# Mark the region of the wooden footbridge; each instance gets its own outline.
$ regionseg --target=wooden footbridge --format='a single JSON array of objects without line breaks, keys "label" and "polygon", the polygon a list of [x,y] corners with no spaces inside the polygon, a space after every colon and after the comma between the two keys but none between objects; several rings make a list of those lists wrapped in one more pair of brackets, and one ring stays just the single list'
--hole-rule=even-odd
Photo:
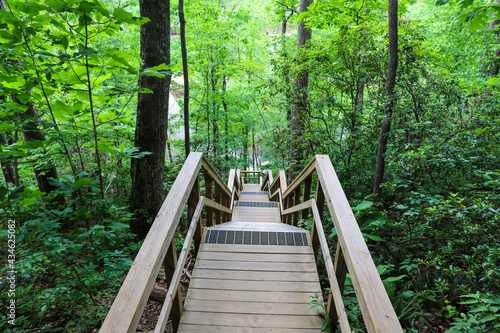
[{"label": "wooden footbridge", "polygon": [[[135,332],[162,264],[169,287],[154,333],[163,333],[170,317],[176,332],[271,332],[275,333],[320,332],[324,319],[309,304],[315,294],[322,298],[316,263],[317,257],[321,252],[327,270],[330,289],[326,312],[341,332],[354,332],[348,321],[342,297],[346,274],[350,276],[366,327],[366,332],[403,332],[353,214],[328,156],[317,155],[291,184],[287,185],[284,171],[280,171],[275,179],[270,172],[231,170],[228,182],[224,182],[202,153],[191,153],[182,168],[151,228],[99,332]],[[183,266],[193,242],[196,260],[186,299],[183,305],[179,283]],[[322,223],[325,202],[336,229],[336,250],[332,259]],[[177,259],[174,236],[180,218],[186,208],[190,223],[183,247]],[[299,221],[312,217],[312,230],[306,231],[298,226]],[[206,217],[206,227],[202,222],[202,211]]]}]

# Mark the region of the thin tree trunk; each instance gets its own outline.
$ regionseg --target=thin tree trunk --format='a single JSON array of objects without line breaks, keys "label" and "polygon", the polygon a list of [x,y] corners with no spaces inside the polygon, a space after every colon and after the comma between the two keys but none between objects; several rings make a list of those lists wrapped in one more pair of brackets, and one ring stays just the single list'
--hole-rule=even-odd
[{"label": "thin tree trunk", "polygon": [[185,25],[186,23],[184,13],[184,0],[179,0],[179,11],[180,31],[181,49],[183,69],[184,85],[184,120],[185,142],[185,154],[187,159],[190,152],[190,139],[189,116],[189,96],[190,92],[189,85],[189,76],[188,69],[187,52],[185,30]]},{"label": "thin tree trunk", "polygon": [[[289,153],[291,161],[291,165],[289,171],[289,179],[293,179],[300,168],[299,164],[302,157],[302,149],[299,148],[300,138],[302,133],[304,118],[307,113],[307,101],[308,97],[307,93],[309,80],[309,74],[307,70],[303,70],[299,72],[295,81],[295,94],[291,118],[292,120],[290,131],[291,135],[289,146]],[[300,63],[304,63],[302,52],[306,45],[307,41],[311,39],[312,33],[312,29],[306,28],[304,20],[299,22],[298,28],[297,49],[297,54]],[[300,0],[299,7],[299,15],[307,11],[313,0]]]},{"label": "thin tree trunk", "polygon": [[[3,159],[1,160],[0,161],[1,166],[4,176],[4,178],[7,183],[11,183],[15,185],[15,186],[19,186],[19,185],[16,178],[16,171],[14,167],[14,163],[11,162],[4,159]],[[0,145],[7,146],[9,145],[8,141],[7,136],[5,133],[1,133],[0,136]]]},{"label": "thin tree trunk", "polygon": [[224,115],[225,123],[224,134],[225,154],[225,158],[227,162],[229,159],[229,144],[228,137],[229,139],[228,126],[228,110],[226,98],[226,94],[227,82],[225,74],[223,77],[223,88],[222,102],[224,110]]},{"label": "thin tree trunk", "polygon": [[[23,113],[19,113],[18,116],[24,123],[22,130],[25,141],[41,141],[45,143],[46,139],[40,128],[36,119],[38,115],[32,102],[24,104],[20,101],[19,101],[16,95],[12,95],[13,101],[18,104],[28,106],[27,110]],[[57,171],[54,164],[50,163],[43,168],[39,167],[34,167],[34,172],[40,192],[50,193],[58,188],[49,183],[49,178],[57,179],[58,177]]]},{"label": "thin tree trunk", "polygon": [[[500,69],[500,30],[499,28],[500,20],[497,19],[490,23],[489,28],[489,30],[492,30],[497,36],[497,45],[499,45],[499,46],[495,52],[493,58],[492,65],[488,73],[489,76],[495,76],[499,74]],[[495,0],[495,3],[500,3],[500,0]]]},{"label": "thin tree trunk", "polygon": [[393,111],[394,96],[394,92],[398,62],[398,0],[389,0],[388,16],[389,24],[389,63],[386,83],[385,98],[384,114],[380,131],[379,138],[375,175],[373,188],[374,200],[377,201],[380,199],[381,191],[380,186],[383,180],[385,165],[385,154],[387,147],[387,143],[391,125],[391,119]]},{"label": "thin tree trunk", "polygon": [[[139,87],[151,89],[153,94],[139,93],[138,100],[135,139],[134,145],[142,150],[153,153],[140,159],[131,159],[131,178],[132,182],[130,200],[130,206],[134,216],[131,222],[131,231],[142,240],[147,234],[151,224],[158,212],[164,200],[163,191],[164,171],[168,123],[169,90],[171,75],[161,78],[150,76],[141,76],[139,80]],[[141,46],[141,57],[144,69],[162,64],[170,64],[170,0],[139,0],[141,16],[149,18],[149,22],[141,26],[140,32]]]}]

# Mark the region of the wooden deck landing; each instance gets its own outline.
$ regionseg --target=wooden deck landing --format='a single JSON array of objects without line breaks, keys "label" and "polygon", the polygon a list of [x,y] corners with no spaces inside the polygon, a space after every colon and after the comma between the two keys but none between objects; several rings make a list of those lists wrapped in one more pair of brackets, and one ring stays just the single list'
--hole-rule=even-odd
[{"label": "wooden deck landing", "polygon": [[321,294],[312,248],[308,246],[220,245],[216,244],[203,244],[200,249],[185,303],[185,312],[182,317],[179,332],[319,332],[323,321],[315,309],[311,311],[309,303],[315,293]]}]

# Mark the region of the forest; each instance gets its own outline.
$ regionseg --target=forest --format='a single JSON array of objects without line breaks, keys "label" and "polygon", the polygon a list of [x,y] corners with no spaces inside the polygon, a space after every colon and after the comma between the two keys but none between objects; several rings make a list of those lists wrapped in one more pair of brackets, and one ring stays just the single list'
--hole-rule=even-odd
[{"label": "forest", "polygon": [[[225,181],[231,169],[284,170],[290,183],[316,154],[329,155],[400,322],[405,332],[500,332],[500,0],[147,0],[0,0],[0,162],[3,174],[0,178],[0,300],[0,330],[4,332],[98,332],[159,209],[190,152],[202,152]],[[352,286],[345,286],[344,300],[354,332],[366,332]],[[181,248],[188,223],[184,213],[175,234]],[[325,231],[332,240],[335,235],[332,219],[325,215]],[[174,101],[181,106],[176,113],[171,106]],[[7,306],[15,304],[14,314]],[[152,328],[141,324],[145,332]]]}]

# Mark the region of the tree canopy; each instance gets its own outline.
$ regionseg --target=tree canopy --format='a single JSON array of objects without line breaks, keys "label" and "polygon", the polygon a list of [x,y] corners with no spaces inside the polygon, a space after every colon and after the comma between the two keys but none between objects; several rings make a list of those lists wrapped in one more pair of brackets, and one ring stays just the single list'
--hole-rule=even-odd
[{"label": "tree canopy", "polygon": [[[300,0],[183,0],[186,54],[189,83],[189,108],[190,150],[204,153],[225,180],[231,168],[287,170],[290,182],[316,153],[329,155],[366,239],[397,314],[406,332],[494,332],[500,330],[500,90],[500,3],[496,0],[414,0],[389,1],[397,6],[392,23],[397,25],[395,45],[389,27],[387,1]],[[141,41],[141,34],[156,18],[140,10],[139,1],[103,0],[4,0],[0,10],[0,162],[4,176],[0,181],[0,195],[2,276],[8,276],[11,262],[15,266],[16,290],[15,327],[10,324],[6,311],[0,312],[0,330],[18,332],[91,332],[98,329],[141,243],[129,228],[140,214],[147,226],[161,202],[149,207],[134,205],[139,187],[151,180],[159,196],[165,198],[185,159],[184,112],[170,113],[166,107],[143,102],[149,98],[173,96],[183,111],[185,104],[178,1],[161,1],[170,20],[163,29],[151,24],[156,37]],[[169,133],[158,168],[160,174],[154,182],[147,168],[159,153],[136,138],[141,114]],[[344,295],[352,326],[363,332],[360,309],[348,280]],[[377,147],[386,139],[383,151],[384,167],[376,183]],[[331,219],[325,215],[330,247],[335,248],[336,235]],[[10,302],[7,279],[0,279],[2,305]],[[391,51],[395,56],[394,86],[387,85]],[[144,44],[151,41],[152,53],[158,63],[145,59]],[[185,236],[187,221],[184,215],[176,236],[180,240]],[[9,252],[9,229],[15,228],[15,251]],[[144,123],[143,133],[156,136],[152,124]],[[153,91],[148,82],[162,81],[163,87]],[[390,130],[380,130],[390,117]],[[166,124],[155,122],[161,112]]]}]

